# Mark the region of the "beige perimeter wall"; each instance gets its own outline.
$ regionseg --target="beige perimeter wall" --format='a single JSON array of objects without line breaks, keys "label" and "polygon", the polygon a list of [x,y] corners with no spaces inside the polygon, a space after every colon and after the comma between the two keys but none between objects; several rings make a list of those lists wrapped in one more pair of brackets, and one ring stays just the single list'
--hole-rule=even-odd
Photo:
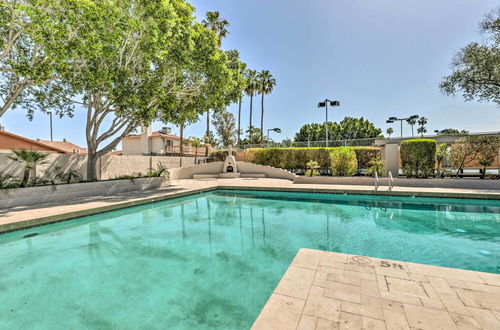
[{"label": "beige perimeter wall", "polygon": [[[97,164],[97,174],[100,180],[109,179],[124,175],[130,175],[134,173],[145,173],[151,168],[155,169],[159,163],[168,168],[179,168],[180,157],[154,156],[136,156],[114,155],[108,155],[101,158]],[[65,172],[71,170],[75,170],[82,175],[83,179],[87,180],[86,171],[86,155],[50,154],[46,160],[46,164],[37,165],[35,169],[33,169],[32,174],[37,176],[46,178],[54,175],[56,171],[56,167],[60,167],[60,171]],[[22,164],[9,159],[10,154],[1,153],[0,156],[0,174],[21,177],[23,170]],[[183,157],[182,166],[194,165],[194,157]]]}]

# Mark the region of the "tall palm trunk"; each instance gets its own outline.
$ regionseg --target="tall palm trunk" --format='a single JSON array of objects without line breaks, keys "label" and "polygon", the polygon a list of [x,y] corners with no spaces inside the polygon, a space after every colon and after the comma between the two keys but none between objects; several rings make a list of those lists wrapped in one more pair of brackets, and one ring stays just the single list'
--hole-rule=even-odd
[{"label": "tall palm trunk", "polygon": [[263,143],[263,131],[264,113],[264,93],[262,93],[261,104],[261,118],[260,129],[261,129],[260,136],[261,134],[260,139],[261,143]]},{"label": "tall palm trunk", "polygon": [[250,115],[249,126],[251,130],[252,127],[252,118],[253,102],[253,92],[250,96]]},{"label": "tall palm trunk", "polygon": [[182,167],[183,163],[183,138],[184,124],[180,124],[180,157],[179,166]]},{"label": "tall palm trunk", "polygon": [[240,95],[239,102],[238,119],[238,128],[237,135],[238,133],[237,144],[240,145],[241,143],[241,113],[242,99]]},{"label": "tall palm trunk", "polygon": [[208,157],[209,149],[209,148],[208,144],[212,142],[210,140],[209,142],[210,132],[210,110],[207,110],[207,115],[206,138],[206,144],[205,157]]}]

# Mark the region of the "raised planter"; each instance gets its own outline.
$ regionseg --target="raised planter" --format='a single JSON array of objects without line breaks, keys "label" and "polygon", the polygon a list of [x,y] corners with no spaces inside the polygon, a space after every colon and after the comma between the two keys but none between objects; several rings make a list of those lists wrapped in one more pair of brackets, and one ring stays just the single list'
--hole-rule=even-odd
[{"label": "raised planter", "polygon": [[67,201],[70,202],[76,201],[78,198],[96,196],[111,196],[123,192],[140,191],[168,186],[169,182],[167,178],[163,177],[154,177],[150,178],[142,178],[119,180],[115,180],[56,185],[52,186],[42,186],[23,188],[5,189],[0,191],[0,208],[9,207],[32,205],[43,203]]},{"label": "raised planter", "polygon": [[[461,179],[454,178],[440,179],[434,179],[394,178],[394,186],[407,187],[438,188],[463,189],[495,190],[500,191],[500,180]],[[311,177],[307,176],[296,176],[294,179],[294,183],[299,184],[321,184],[344,185],[351,185],[374,186],[375,182],[375,179],[371,177],[345,177],[323,176],[315,176]],[[380,181],[381,186],[387,186],[389,182],[388,177],[382,177]]]}]

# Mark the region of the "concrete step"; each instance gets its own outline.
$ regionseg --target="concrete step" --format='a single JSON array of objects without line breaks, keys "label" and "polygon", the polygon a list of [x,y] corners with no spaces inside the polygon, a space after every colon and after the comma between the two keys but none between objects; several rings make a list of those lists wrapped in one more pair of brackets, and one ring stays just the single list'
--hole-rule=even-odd
[{"label": "concrete step", "polygon": [[241,177],[244,178],[266,178],[266,174],[262,173],[245,173],[247,174],[242,174]]},{"label": "concrete step", "polygon": [[241,175],[241,173],[222,173],[217,176],[220,178],[239,178]]}]

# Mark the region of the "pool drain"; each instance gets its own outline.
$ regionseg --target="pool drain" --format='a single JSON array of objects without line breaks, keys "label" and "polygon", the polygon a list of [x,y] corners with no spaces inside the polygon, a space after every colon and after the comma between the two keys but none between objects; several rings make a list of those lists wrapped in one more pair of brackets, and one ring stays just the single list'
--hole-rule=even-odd
[{"label": "pool drain", "polygon": [[23,238],[30,238],[38,235],[38,233],[29,233],[31,234],[24,235]]}]

